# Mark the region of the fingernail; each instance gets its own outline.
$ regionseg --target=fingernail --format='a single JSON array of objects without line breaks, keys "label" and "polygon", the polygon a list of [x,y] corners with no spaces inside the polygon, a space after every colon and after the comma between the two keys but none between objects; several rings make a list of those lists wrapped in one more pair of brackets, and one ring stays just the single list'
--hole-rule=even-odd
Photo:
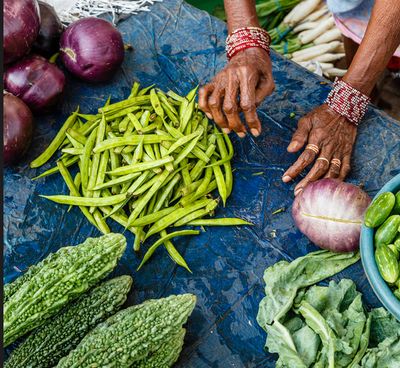
[{"label": "fingernail", "polygon": [[288,151],[292,150],[293,148],[294,150],[297,145],[297,143],[293,142],[292,143],[291,142],[287,148]]},{"label": "fingernail", "polygon": [[252,130],[251,128],[251,132],[253,136],[257,137],[261,134],[260,133],[257,129],[253,128]]},{"label": "fingernail", "polygon": [[294,195],[296,196],[300,194],[303,190],[303,188],[299,188],[295,190]]},{"label": "fingernail", "polygon": [[238,132],[237,135],[241,138],[243,138],[247,135],[243,132]]},{"label": "fingernail", "polygon": [[212,119],[212,115],[209,113],[205,113],[208,118],[211,119]]},{"label": "fingernail", "polygon": [[292,178],[290,176],[286,175],[284,175],[282,179],[282,181],[286,183],[292,180]]},{"label": "fingernail", "polygon": [[231,132],[229,128],[222,128],[222,130],[225,134],[229,134]]}]

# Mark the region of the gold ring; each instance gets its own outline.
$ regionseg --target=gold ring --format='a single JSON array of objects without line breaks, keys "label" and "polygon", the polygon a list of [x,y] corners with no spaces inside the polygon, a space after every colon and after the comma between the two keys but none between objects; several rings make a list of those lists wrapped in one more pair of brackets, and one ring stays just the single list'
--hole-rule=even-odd
[{"label": "gold ring", "polygon": [[329,166],[329,160],[324,157],[318,157],[317,160],[326,161],[328,164]]},{"label": "gold ring", "polygon": [[334,158],[331,160],[331,164],[336,166],[340,168],[341,166],[341,160],[336,158]]},{"label": "gold ring", "polygon": [[319,152],[319,147],[317,145],[313,144],[308,144],[305,149],[311,150],[316,154],[320,153]]}]

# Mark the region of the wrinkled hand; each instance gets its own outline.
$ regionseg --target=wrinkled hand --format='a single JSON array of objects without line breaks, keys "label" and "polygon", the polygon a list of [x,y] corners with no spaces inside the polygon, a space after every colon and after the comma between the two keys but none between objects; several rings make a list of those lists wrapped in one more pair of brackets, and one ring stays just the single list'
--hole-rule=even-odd
[{"label": "wrinkled hand", "polygon": [[272,93],[275,87],[272,75],[272,69],[270,57],[266,51],[260,48],[250,48],[240,52],[232,58],[223,70],[216,75],[212,82],[201,88],[199,92],[199,105],[202,110],[219,125],[224,132],[228,134],[231,130],[235,131],[239,137],[244,137],[246,133],[246,129],[239,116],[239,112],[243,111],[248,126],[251,132],[254,136],[258,136],[261,131],[261,124],[256,111],[256,107],[262,102],[264,98]]},{"label": "wrinkled hand", "polygon": [[295,195],[299,194],[308,183],[315,181],[323,177],[332,178],[337,178],[343,181],[351,169],[350,164],[352,150],[356,137],[357,131],[357,127],[346,119],[331,109],[324,103],[299,120],[297,128],[287,149],[290,152],[296,152],[308,145],[314,145],[320,149],[318,154],[311,149],[305,149],[294,164],[284,173],[282,180],[287,183],[297,177],[310,163],[315,163],[304,179],[301,180],[295,188]]}]

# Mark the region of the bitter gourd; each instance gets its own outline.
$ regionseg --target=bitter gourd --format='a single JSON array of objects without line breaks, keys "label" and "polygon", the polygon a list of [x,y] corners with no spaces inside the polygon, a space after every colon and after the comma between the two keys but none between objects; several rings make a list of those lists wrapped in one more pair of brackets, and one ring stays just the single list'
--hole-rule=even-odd
[{"label": "bitter gourd", "polygon": [[182,328],[177,334],[173,336],[169,339],[156,351],[140,361],[132,365],[132,368],[164,368],[171,367],[178,359],[182,349],[186,330]]},{"label": "bitter gourd", "polygon": [[4,305],[3,318],[3,343],[5,347],[24,334],[43,324],[49,318],[58,312],[66,304],[86,291],[110,273],[115,267],[126,247],[126,238],[120,234],[108,234],[98,238],[89,238],[83,243],[77,246],[64,248],[61,250],[62,256],[55,257],[53,261],[45,264],[38,270],[12,294]]},{"label": "bitter gourd", "polygon": [[35,330],[27,339],[12,352],[9,358],[6,362],[4,368],[50,368],[56,366],[59,360],[65,356],[76,347],[85,335],[98,324],[117,312],[125,301],[132,284],[132,278],[129,276],[121,276],[104,282],[81,296],[73,302],[68,305],[58,314],[53,317],[44,325]]},{"label": "bitter gourd", "polygon": [[147,301],[140,305],[130,307],[117,313],[93,329],[68,356],[60,360],[57,368],[87,368],[92,367],[127,368],[144,359],[158,349],[173,336],[178,334],[195,306],[196,298],[193,294],[183,294],[160,299]]}]

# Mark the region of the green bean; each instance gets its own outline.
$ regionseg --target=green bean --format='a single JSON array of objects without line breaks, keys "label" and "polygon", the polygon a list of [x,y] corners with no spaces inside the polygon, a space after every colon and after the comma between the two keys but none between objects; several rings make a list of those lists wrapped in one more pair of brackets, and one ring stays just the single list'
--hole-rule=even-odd
[{"label": "green bean", "polygon": [[92,131],[94,129],[98,126],[101,120],[101,116],[99,114],[99,116],[96,120],[86,123],[83,127],[79,129],[79,133],[85,136],[88,136]]},{"label": "green bean", "polygon": [[[36,180],[53,174],[59,172],[59,168],[56,166],[47,170],[41,174],[37,176],[32,178],[32,180]],[[69,167],[79,161],[79,156],[75,156],[60,160],[66,167]]]},{"label": "green bean", "polygon": [[181,176],[178,172],[167,185],[160,195],[156,204],[153,211],[157,212],[160,210],[166,201],[168,197],[172,192],[174,187],[176,186],[179,181],[181,177]]},{"label": "green bean", "polygon": [[192,221],[196,219],[200,218],[209,214],[216,208],[218,204],[218,200],[213,200],[213,201],[209,203],[206,207],[195,211],[182,218],[173,225],[176,227],[183,226]]},{"label": "green bean", "polygon": [[123,166],[111,171],[107,172],[107,174],[114,175],[124,175],[135,172],[139,172],[159,167],[164,165],[169,162],[171,162],[174,160],[172,156],[168,156],[159,160],[155,160],[147,162],[145,162],[129,165]]},{"label": "green bean", "polygon": [[[233,179],[231,166],[230,162],[230,158],[229,160],[224,163],[223,163],[225,174],[226,196],[228,198],[232,191]],[[221,135],[217,135],[217,143],[219,151],[220,151],[222,160],[223,160],[228,157],[228,152],[225,144],[225,140],[223,136]],[[214,128],[214,132],[218,132],[216,128]]]},{"label": "green bean", "polygon": [[[184,168],[182,170],[182,175],[183,181],[185,186],[190,186],[188,185],[192,184],[191,175],[190,177],[189,169],[186,164]],[[186,160],[185,160],[181,162],[188,161]]]},{"label": "green bean", "polygon": [[[115,170],[117,168],[121,165],[120,160],[120,156],[115,154],[112,149],[111,151],[110,149],[110,162],[111,170]],[[112,186],[111,191],[114,195],[115,194],[118,192],[118,186],[117,184],[113,184],[113,188]],[[116,176],[111,175],[111,179],[118,179],[118,177]]]},{"label": "green bean", "polygon": [[[75,177],[73,181],[74,185],[76,189],[74,192],[70,191],[70,195],[74,195],[74,193],[78,193],[78,195],[80,194],[79,191],[81,184],[81,174],[79,171],[75,176]],[[70,205],[67,211],[68,213],[72,208],[74,206]],[[64,165],[65,171],[66,169]]]},{"label": "green bean", "polygon": [[157,144],[153,144],[153,149],[156,159],[161,159],[161,157],[160,146]]},{"label": "green bean", "polygon": [[[81,197],[79,191],[75,185],[73,180],[69,172],[64,164],[60,161],[57,162],[57,167],[59,170],[68,188],[72,194],[73,195],[77,197]],[[79,207],[83,214],[89,221],[91,223],[97,228],[100,230],[95,220],[86,207],[80,206]],[[69,204],[73,205],[75,204],[71,203]]]},{"label": "green bean", "polygon": [[141,117],[140,121],[141,125],[145,128],[149,125],[150,117],[151,114],[150,113],[147,109],[146,111],[144,111]]},{"label": "green bean", "polygon": [[177,140],[177,141],[172,144],[168,151],[168,154],[170,154],[176,150],[178,148],[186,144],[195,138],[202,134],[202,130],[200,130],[186,136],[183,136]]},{"label": "green bean", "polygon": [[[155,85],[153,85],[155,84],[151,85],[139,91],[138,96],[142,96],[147,94],[148,91],[152,89]],[[148,97],[147,95],[146,97]]]},{"label": "green bean", "polygon": [[[222,199],[224,207],[225,207],[227,196],[227,189],[224,177],[220,166],[213,166],[212,168],[213,170],[217,185],[219,193]],[[216,159],[212,159],[212,163],[214,163]]]},{"label": "green bean", "polygon": [[82,155],[84,150],[83,148],[63,148],[61,151],[61,152],[66,153],[70,155]]},{"label": "green bean", "polygon": [[191,204],[186,207],[181,208],[159,220],[155,223],[153,225],[149,230],[146,235],[145,239],[156,233],[157,233],[164,229],[173,224],[180,219],[188,214],[206,206],[212,200],[205,198],[195,202]]},{"label": "green bean", "polygon": [[185,225],[194,226],[234,226],[249,225],[253,225],[253,224],[244,220],[237,218],[218,218],[214,219],[199,219],[191,221]]},{"label": "green bean", "polygon": [[179,206],[172,206],[174,207],[169,207],[162,210],[153,212],[142,217],[137,218],[136,220],[132,222],[131,226],[136,227],[144,227],[153,223],[157,221],[167,215],[171,213],[179,208]]},{"label": "green bean", "polygon": [[149,125],[148,125],[141,130],[142,134],[143,134],[156,130],[158,127],[158,123],[153,123]]},{"label": "green bean", "polygon": [[[194,98],[186,107],[182,109],[182,114],[180,114],[180,121],[181,125],[180,126],[180,130],[181,132],[185,132],[188,124],[193,114],[195,101],[194,102]],[[184,106],[184,104],[180,105],[183,106]]]},{"label": "green bean", "polygon": [[94,210],[93,216],[98,226],[98,227],[103,234],[107,234],[110,233],[110,230],[107,224],[103,218],[101,214],[97,209],[95,212]]},{"label": "green bean", "polygon": [[[184,197],[180,200],[179,204],[185,207],[186,206],[187,206],[194,201],[202,197],[204,197],[205,194],[199,194],[193,193],[189,195],[185,197]],[[217,184],[215,180],[212,180],[206,190],[205,193],[210,193],[217,188]]]},{"label": "green bean", "polygon": [[106,115],[106,121],[111,122],[111,127],[114,131],[118,131],[118,128],[119,122],[115,122],[114,120],[116,120],[118,118],[122,118],[126,116],[129,112],[133,112],[139,110],[140,108],[140,106],[132,106],[118,111],[110,115]]},{"label": "green bean", "polygon": [[149,144],[145,144],[144,146],[144,150],[149,157],[153,160],[155,160],[156,159],[155,154],[153,150],[153,147]]},{"label": "green bean", "polygon": [[50,200],[57,203],[62,204],[82,206],[88,206],[86,207],[96,206],[96,207],[113,205],[122,202],[126,198],[126,194],[115,195],[110,197],[104,198],[91,198],[74,196],[62,195],[49,195],[51,196],[43,195],[39,196]]},{"label": "green bean", "polygon": [[[83,145],[85,145],[87,140],[87,137],[76,130],[72,128],[69,128],[66,133],[68,133],[67,137],[69,138],[71,137],[75,139],[78,142]],[[70,138],[71,144],[72,142]]]},{"label": "green bean", "polygon": [[147,206],[146,211],[146,213],[152,213],[154,209],[155,203],[158,197],[158,195],[156,194],[154,195],[153,195],[150,201]]},{"label": "green bean", "polygon": [[206,194],[207,194],[206,191],[208,187],[209,183],[210,184],[213,172],[213,169],[211,168],[207,168],[205,172],[205,175],[202,182],[201,183],[198,187],[195,193],[195,195],[199,195],[200,196]]},{"label": "green bean", "polygon": [[198,180],[200,181],[193,182],[190,184],[186,186],[182,187],[182,189],[180,190],[182,194],[182,196],[185,196],[191,193],[195,192],[202,183],[202,180]]},{"label": "green bean", "polygon": [[119,132],[123,133],[124,132],[127,130],[128,126],[128,125],[130,122],[130,120],[128,116],[124,117],[126,118],[123,118],[121,122],[119,123],[118,128]]},{"label": "green bean", "polygon": [[148,261],[156,249],[165,241],[173,238],[178,236],[191,235],[197,235],[201,232],[200,231],[192,230],[183,230],[179,231],[173,232],[162,237],[153,244],[148,250],[144,256],[142,261],[137,269],[138,272],[142,266]]},{"label": "green bean", "polygon": [[144,196],[140,198],[136,204],[135,208],[130,215],[128,219],[128,227],[132,225],[130,224],[138,217],[140,213],[147,204],[152,197],[158,190],[161,186],[169,174],[170,173],[166,170],[161,173],[157,175],[158,179]]},{"label": "green bean", "polygon": [[[88,183],[88,189],[92,191],[94,186],[102,183],[97,183],[98,173],[100,162],[100,153],[94,153],[93,156],[92,163],[90,171],[90,177]],[[98,128],[97,132],[96,141],[96,145],[103,141],[105,135],[106,129],[106,123],[105,118],[103,113],[102,118],[102,119]],[[96,193],[100,194],[100,191]],[[104,152],[108,152],[110,151],[106,151]],[[104,182],[104,178],[103,176],[103,180]]]},{"label": "green bean", "polygon": [[115,103],[109,105],[98,109],[98,112],[107,114],[116,111],[124,110],[125,109],[133,106],[140,107],[141,105],[145,105],[146,103],[150,102],[150,96],[146,96],[140,95],[138,92],[138,96],[128,99]]},{"label": "green bean", "polygon": [[187,100],[186,98],[181,96],[177,94],[171,90],[169,90],[166,94],[170,97],[177,101],[181,103],[184,101],[188,101]]},{"label": "green bean", "polygon": [[[107,217],[117,212],[126,205],[129,201],[134,195],[135,191],[142,185],[149,176],[149,172],[145,172],[142,174],[127,188],[126,193],[126,199],[120,203],[116,204],[110,213]],[[122,192],[124,192],[124,189],[122,189]]]},{"label": "green bean", "polygon": [[133,98],[137,96],[140,88],[140,84],[139,83],[135,81],[133,84],[131,91],[131,92],[128,98]]},{"label": "green bean", "polygon": [[[105,179],[105,172],[106,172],[109,160],[109,152],[111,151],[104,151],[101,155],[100,162],[99,162],[97,175],[95,183],[96,186],[99,185],[103,184]],[[94,198],[99,198],[101,193],[98,189],[92,192],[93,199]],[[90,210],[92,214],[95,208],[93,206]],[[96,175],[92,171],[91,177]]]},{"label": "green bean", "polygon": [[[170,257],[175,263],[184,268],[191,273],[193,273],[192,272],[184,259],[177,250],[174,246],[170,240],[166,240],[165,242],[164,240],[164,245]],[[163,233],[166,234],[164,231],[160,233],[164,236]]]},{"label": "green bean", "polygon": [[142,126],[140,122],[137,118],[136,116],[131,113],[128,113],[127,115],[132,123],[137,132],[140,134],[142,131],[143,126]]},{"label": "green bean", "polygon": [[120,176],[115,179],[110,180],[94,187],[93,190],[100,190],[102,189],[111,187],[115,185],[124,183],[132,179],[134,179],[140,176],[142,174],[139,172],[135,173],[129,174],[122,176]]},{"label": "green bean", "polygon": [[[190,143],[185,146],[175,159],[174,162],[175,166],[179,164],[190,152],[192,152],[196,145],[200,137],[200,135],[197,136],[197,137],[193,139]],[[207,158],[208,160],[208,157]]]},{"label": "green bean", "polygon": [[154,88],[150,90],[150,100],[156,114],[162,118],[164,117],[164,111],[160,103],[160,101]]},{"label": "green bean", "polygon": [[167,97],[161,90],[157,90],[157,94],[160,100],[163,105],[167,106],[167,107],[173,114],[177,116],[177,113],[174,106],[170,103]]},{"label": "green bean", "polygon": [[133,156],[132,163],[135,164],[142,160],[143,154],[143,145],[144,139],[143,136],[141,140],[139,143],[136,147]]},{"label": "green bean", "polygon": [[84,151],[82,155],[81,156],[81,165],[82,187],[86,190],[87,190],[89,178],[89,173],[90,159],[91,153],[95,144],[97,133],[98,127],[96,127],[92,132],[89,137],[84,147]]},{"label": "green bean", "polygon": [[186,99],[189,101],[195,100],[194,99],[199,86],[197,86],[194,88],[187,94]]},{"label": "green bean", "polygon": [[54,139],[41,155],[40,155],[34,160],[30,164],[30,168],[36,168],[41,166],[45,164],[53,155],[57,150],[63,141],[64,140],[66,131],[73,126],[76,120],[79,109],[79,106],[76,111],[69,117],[56,135]]},{"label": "green bean", "polygon": [[142,228],[137,228],[135,237],[134,242],[134,251],[137,252],[141,249],[140,248],[141,242],[144,237],[144,232]]},{"label": "green bean", "polygon": [[82,118],[88,121],[92,121],[91,122],[99,118],[101,116],[98,114],[88,114],[78,113],[78,117]]},{"label": "green bean", "polygon": [[[193,168],[190,173],[192,181],[197,180],[200,176],[207,163],[207,162],[203,160],[199,160]],[[205,153],[209,159],[211,158],[216,148],[216,145],[212,144],[210,144],[210,145],[207,149],[206,153]]]},{"label": "green bean", "polygon": [[[127,137],[120,137],[110,138],[102,142],[94,148],[93,152],[95,153],[104,151],[113,148],[121,146],[130,145],[136,145],[140,143],[142,136],[138,135],[132,135]],[[143,142],[145,144],[160,143],[163,141],[175,141],[174,137],[167,136],[153,135],[144,135]]]},{"label": "green bean", "polygon": [[[127,223],[127,216],[122,214],[114,214],[109,217],[111,218],[125,228],[125,227]],[[111,210],[111,208],[107,206],[103,206],[105,207],[100,207],[100,209],[106,216]],[[136,237],[136,229],[134,228],[129,228],[128,230],[132,232]],[[102,195],[105,196],[107,195],[102,190]]]}]

